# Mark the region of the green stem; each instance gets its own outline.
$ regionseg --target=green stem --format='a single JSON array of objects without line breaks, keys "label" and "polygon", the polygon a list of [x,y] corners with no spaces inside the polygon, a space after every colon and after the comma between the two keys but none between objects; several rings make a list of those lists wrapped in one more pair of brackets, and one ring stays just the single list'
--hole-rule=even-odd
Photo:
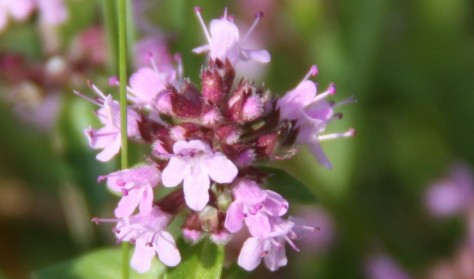
[{"label": "green stem", "polygon": [[[127,130],[127,98],[126,94],[127,74],[127,4],[127,0],[118,0],[118,21],[119,55],[119,70],[120,92],[120,104],[121,126],[121,168],[124,169],[128,168],[128,153]],[[124,279],[128,279],[130,271],[129,264],[129,246],[127,242],[122,242],[122,276]]]}]

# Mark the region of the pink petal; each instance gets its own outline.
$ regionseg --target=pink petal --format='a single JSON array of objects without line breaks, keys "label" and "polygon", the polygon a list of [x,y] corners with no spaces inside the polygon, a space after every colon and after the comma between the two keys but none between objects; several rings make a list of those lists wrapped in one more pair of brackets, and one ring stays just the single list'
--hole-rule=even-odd
[{"label": "pink petal", "polygon": [[211,21],[210,26],[210,31],[212,39],[210,45],[210,55],[213,60],[217,58],[223,61],[227,58],[231,61],[232,65],[236,63],[240,52],[238,45],[239,37],[239,30],[235,24],[226,19],[216,19]]},{"label": "pink petal", "polygon": [[213,156],[207,159],[204,165],[208,173],[212,180],[219,183],[228,183],[232,182],[238,173],[237,167],[233,163],[233,162],[228,159],[220,152],[216,152]]},{"label": "pink petal", "polygon": [[117,154],[119,153],[121,145],[121,138],[119,133],[118,135],[116,135],[111,143],[103,149],[103,151],[97,154],[96,159],[103,162],[109,161],[113,157]]},{"label": "pink petal", "polygon": [[289,207],[288,202],[282,196],[275,192],[270,190],[265,191],[267,192],[268,197],[263,203],[263,204],[269,215],[276,216],[281,216],[285,214],[288,210]]},{"label": "pink petal", "polygon": [[17,20],[25,20],[33,11],[36,5],[35,4],[32,0],[17,0],[13,1],[9,1],[12,2],[9,4],[10,12],[13,18]]},{"label": "pink petal", "polygon": [[234,233],[238,232],[242,227],[244,218],[242,204],[239,202],[234,202],[228,207],[225,222],[225,228],[230,231],[228,232]]},{"label": "pink petal", "polygon": [[270,62],[271,58],[271,56],[269,52],[265,50],[243,50],[243,55],[250,59],[261,63],[266,63]]},{"label": "pink petal", "polygon": [[146,241],[143,239],[138,239],[136,242],[135,251],[131,260],[131,267],[139,273],[143,273],[149,270],[151,266],[151,261],[152,261],[154,257],[156,252],[153,248],[146,245]]},{"label": "pink petal", "polygon": [[67,19],[68,15],[68,11],[63,0],[38,0],[39,7],[41,14],[41,19],[45,22],[52,25],[57,25],[63,22]]},{"label": "pink petal", "polygon": [[251,235],[255,237],[263,238],[267,238],[268,237],[271,230],[271,227],[267,216],[259,212],[258,213],[254,215],[249,215],[246,219],[245,217],[245,222],[248,228]]},{"label": "pink petal", "polygon": [[186,141],[180,141],[176,142],[173,146],[173,150],[174,154],[180,154],[185,153],[189,151],[199,151],[210,152],[211,150],[209,146],[204,142],[200,140],[192,140],[188,142]]},{"label": "pink petal", "polygon": [[123,196],[121,200],[120,200],[116,209],[115,210],[115,216],[118,218],[126,217],[131,215],[134,211],[138,205],[140,200],[136,193],[130,193],[126,196]]},{"label": "pink petal", "polygon": [[267,197],[267,192],[261,189],[258,184],[254,181],[245,179],[240,179],[236,184],[233,190],[234,195],[236,199],[242,202],[247,205],[254,205],[263,202]]},{"label": "pink petal", "polygon": [[165,89],[165,85],[159,74],[152,69],[148,68],[141,68],[130,77],[130,87],[132,88],[132,92],[137,95],[138,98],[141,103],[150,104],[153,102],[153,99],[157,94],[161,90]]},{"label": "pink petal", "polygon": [[209,52],[210,50],[210,46],[206,44],[207,45],[204,45],[197,47],[192,50],[194,53],[199,54],[206,52]]},{"label": "pink petal", "polygon": [[286,251],[285,250],[284,244],[283,243],[281,247],[274,247],[266,257],[264,258],[265,264],[270,271],[275,271],[281,267],[287,265]]},{"label": "pink petal", "polygon": [[161,262],[168,266],[175,266],[180,263],[181,259],[180,254],[177,248],[174,240],[171,234],[167,233],[169,232],[162,231],[158,237],[155,248],[159,258]]},{"label": "pink petal", "polygon": [[252,271],[260,264],[263,253],[264,253],[263,248],[263,241],[256,238],[251,237],[246,240],[243,246],[238,259],[238,265],[248,271]]},{"label": "pink petal", "polygon": [[319,163],[323,165],[325,167],[329,169],[332,169],[332,165],[322,149],[320,144],[318,140],[317,142],[315,139],[315,141],[308,143],[308,147]]},{"label": "pink petal", "polygon": [[153,204],[153,191],[151,186],[147,185],[148,186],[143,186],[144,188],[143,192],[141,193],[141,197],[139,207],[140,212],[142,213],[146,213],[151,212]]},{"label": "pink petal", "polygon": [[171,158],[167,165],[164,169],[162,175],[162,182],[164,186],[168,187],[172,187],[176,186],[183,181],[184,177],[189,174],[189,165],[186,161],[179,157],[175,157]]},{"label": "pink petal", "polygon": [[0,8],[0,32],[4,30],[7,26],[8,21],[8,17],[7,13],[5,9]]},{"label": "pink petal", "polygon": [[302,109],[307,106],[312,102],[316,95],[317,91],[316,85],[312,81],[308,80],[304,80],[299,84],[292,90],[286,93],[286,95],[281,98],[278,103],[278,106],[281,110],[281,118],[287,118],[296,119],[298,115],[302,113]]},{"label": "pink petal", "polygon": [[210,182],[208,175],[199,165],[194,167],[189,175],[184,178],[183,188],[186,204],[192,209],[196,211],[200,211],[205,207],[209,200],[209,193],[208,193]]},{"label": "pink petal", "polygon": [[321,100],[313,104],[305,110],[305,114],[311,119],[317,119],[326,122],[330,120],[333,114],[333,106],[328,102],[324,100]]}]

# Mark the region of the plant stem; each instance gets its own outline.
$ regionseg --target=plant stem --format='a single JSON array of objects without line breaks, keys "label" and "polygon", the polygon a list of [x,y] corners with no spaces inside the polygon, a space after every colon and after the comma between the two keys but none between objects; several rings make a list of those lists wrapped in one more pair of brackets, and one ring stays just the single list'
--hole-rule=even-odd
[{"label": "plant stem", "polygon": [[117,22],[118,24],[117,15],[117,9],[116,0],[103,0],[103,7],[104,23],[106,32],[108,49],[108,61],[109,72],[114,75],[118,74],[118,35],[117,29],[118,31]]},{"label": "plant stem", "polygon": [[[118,35],[119,51],[118,55],[119,59],[119,70],[120,92],[120,104],[121,126],[121,168],[124,169],[128,168],[128,153],[127,130],[127,98],[126,94],[127,74],[127,56],[128,52],[127,47],[127,0],[119,0],[117,8],[118,14],[117,21],[118,19]],[[128,279],[130,271],[129,262],[129,246],[128,242],[122,242],[122,279]]]}]

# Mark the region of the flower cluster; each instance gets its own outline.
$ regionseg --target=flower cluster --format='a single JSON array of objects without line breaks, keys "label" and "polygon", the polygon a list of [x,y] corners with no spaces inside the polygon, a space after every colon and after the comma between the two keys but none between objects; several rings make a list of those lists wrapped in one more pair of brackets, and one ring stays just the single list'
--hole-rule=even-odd
[{"label": "flower cluster", "polygon": [[[165,265],[174,266],[180,262],[180,255],[173,236],[165,230],[176,214],[185,214],[186,218],[182,226],[182,237],[193,244],[206,236],[217,244],[225,244],[234,234],[244,230],[250,235],[243,244],[237,263],[246,270],[254,270],[263,259],[267,267],[272,271],[286,265],[285,244],[289,244],[293,249],[298,250],[294,242],[305,230],[314,230],[296,218],[284,218],[290,205],[281,195],[266,188],[270,174],[258,168],[255,164],[275,160],[284,160],[294,157],[300,145],[306,145],[320,162],[327,167],[331,166],[319,143],[325,139],[353,136],[354,130],[338,134],[322,134],[332,120],[340,118],[340,114],[334,113],[335,104],[325,99],[336,92],[333,85],[323,92],[317,92],[316,84],[308,79],[318,73],[314,65],[303,81],[281,98],[271,94],[269,90],[246,79],[235,80],[235,66],[239,61],[251,59],[264,63],[270,62],[270,54],[265,50],[245,49],[245,41],[262,17],[261,12],[247,34],[241,38],[233,19],[225,12],[222,18],[210,21],[210,33],[201,16],[201,10],[197,7],[195,11],[202,26],[208,43],[195,49],[196,53],[209,52],[208,63],[201,69],[201,85],[197,86],[183,77],[181,67],[157,67],[153,55],[149,57],[150,65],[138,69],[130,78],[128,85],[127,136],[136,142],[149,145],[151,150],[145,165],[101,176],[98,181],[105,181],[108,187],[122,196],[115,211],[115,219],[92,219],[96,222],[113,222],[117,224],[114,231],[118,240],[133,242],[136,247],[131,264],[139,273],[148,270],[155,253]],[[118,153],[121,145],[119,103],[92,84],[98,98],[88,99],[98,106],[97,115],[102,125],[101,129],[87,128],[85,133],[92,148],[101,150],[96,159],[107,162]],[[153,197],[162,186],[177,189],[158,200]],[[116,85],[122,82],[112,77],[111,84]]]}]

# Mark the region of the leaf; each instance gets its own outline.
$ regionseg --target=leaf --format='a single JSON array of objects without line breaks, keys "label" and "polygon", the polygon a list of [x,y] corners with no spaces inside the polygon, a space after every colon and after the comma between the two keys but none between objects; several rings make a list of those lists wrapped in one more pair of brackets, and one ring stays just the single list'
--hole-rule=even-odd
[{"label": "leaf", "polygon": [[[34,279],[88,279],[92,278],[111,279],[122,278],[122,258],[121,249],[114,248],[110,248],[93,252],[72,260],[61,263],[44,269],[34,273],[32,277]],[[154,259],[150,270],[143,274],[138,274],[132,269],[130,273],[130,279],[153,279],[162,278],[166,268],[158,260]]]},{"label": "leaf", "polygon": [[270,188],[280,194],[287,199],[300,203],[308,204],[312,204],[317,202],[318,200],[311,190],[309,190],[307,186],[285,171],[284,170],[268,167],[260,167],[260,169],[270,174],[270,176],[268,179],[268,184]]},{"label": "leaf", "polygon": [[203,279],[201,278],[210,279],[219,279],[221,276],[224,258],[224,246],[214,244],[207,239],[203,240],[198,244],[193,246],[186,243],[181,238],[178,242],[179,249],[183,258],[181,263],[175,268],[169,268],[165,278],[168,279]]}]

